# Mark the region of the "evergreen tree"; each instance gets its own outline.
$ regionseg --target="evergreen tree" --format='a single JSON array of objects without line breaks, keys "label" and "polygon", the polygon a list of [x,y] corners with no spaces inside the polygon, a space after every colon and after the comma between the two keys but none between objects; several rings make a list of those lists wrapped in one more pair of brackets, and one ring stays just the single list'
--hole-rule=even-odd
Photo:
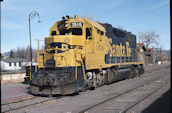
[{"label": "evergreen tree", "polygon": [[14,58],[14,53],[11,49],[10,54],[10,58]]}]

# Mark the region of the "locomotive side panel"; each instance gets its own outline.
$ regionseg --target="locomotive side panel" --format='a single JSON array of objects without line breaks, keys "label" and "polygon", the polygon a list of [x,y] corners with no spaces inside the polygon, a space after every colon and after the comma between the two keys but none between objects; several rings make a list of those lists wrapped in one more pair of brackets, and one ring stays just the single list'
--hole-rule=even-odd
[{"label": "locomotive side panel", "polygon": [[137,57],[136,48],[136,36],[126,31],[121,30],[113,27],[109,24],[102,24],[105,28],[107,32],[106,31],[106,35],[107,37],[112,39],[112,44],[111,42],[112,50],[113,51],[109,51],[108,54],[105,55],[105,60],[106,64],[121,63],[125,63],[136,62]]}]

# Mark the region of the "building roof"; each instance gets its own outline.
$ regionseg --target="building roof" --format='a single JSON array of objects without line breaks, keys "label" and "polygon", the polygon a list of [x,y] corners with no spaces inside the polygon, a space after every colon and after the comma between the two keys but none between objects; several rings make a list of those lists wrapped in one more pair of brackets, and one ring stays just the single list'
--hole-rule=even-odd
[{"label": "building roof", "polygon": [[141,47],[145,44],[141,43],[137,43],[137,47],[138,49],[143,48]]},{"label": "building roof", "polygon": [[0,60],[8,63],[9,63],[12,62],[10,63],[19,62],[26,62],[27,60],[26,59],[18,58],[5,58],[7,59],[2,59]]},{"label": "building roof", "polygon": [[153,51],[154,48],[147,48],[148,51]]},{"label": "building roof", "polygon": [[147,49],[143,43],[137,43],[137,49],[141,49],[141,48],[145,50],[143,51],[147,51]]}]

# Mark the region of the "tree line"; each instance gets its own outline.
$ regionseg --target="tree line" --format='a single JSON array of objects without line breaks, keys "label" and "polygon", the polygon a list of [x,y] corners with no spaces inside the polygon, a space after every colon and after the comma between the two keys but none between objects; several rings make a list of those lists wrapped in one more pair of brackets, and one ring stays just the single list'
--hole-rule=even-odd
[{"label": "tree line", "polygon": [[[21,58],[25,59],[30,60],[30,46],[26,46],[28,47],[19,47],[16,49],[11,50],[10,53],[9,58]],[[36,50],[34,49],[32,49],[32,57],[35,57],[36,53]]]}]

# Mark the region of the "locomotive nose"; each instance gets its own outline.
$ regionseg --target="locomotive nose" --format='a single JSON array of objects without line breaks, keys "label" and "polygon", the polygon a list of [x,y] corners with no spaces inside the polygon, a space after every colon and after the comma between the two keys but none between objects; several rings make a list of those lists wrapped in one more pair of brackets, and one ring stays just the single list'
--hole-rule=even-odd
[{"label": "locomotive nose", "polygon": [[45,64],[45,67],[48,68],[54,68],[55,66],[55,62],[56,64],[55,60],[51,59],[49,60],[47,60]]},{"label": "locomotive nose", "polygon": [[55,84],[54,79],[50,77],[49,76],[46,82],[51,86],[54,86]]}]

